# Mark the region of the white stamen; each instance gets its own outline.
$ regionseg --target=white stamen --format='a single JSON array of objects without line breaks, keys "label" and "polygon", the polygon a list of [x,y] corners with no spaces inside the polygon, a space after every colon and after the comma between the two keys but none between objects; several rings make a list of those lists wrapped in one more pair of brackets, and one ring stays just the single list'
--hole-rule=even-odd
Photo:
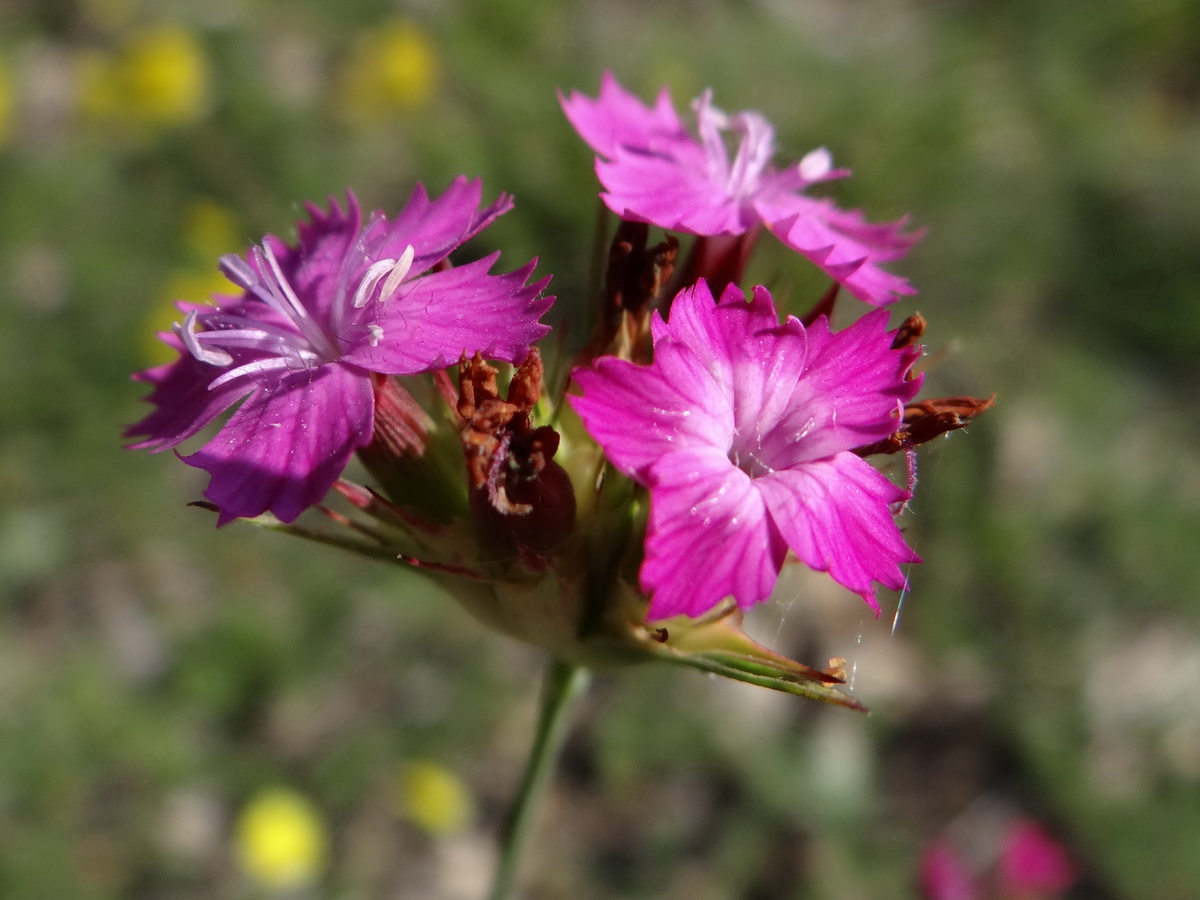
[{"label": "white stamen", "polygon": [[293,313],[289,317],[303,330],[305,324],[311,321],[307,311],[294,292],[283,273],[269,241],[264,241],[260,251],[256,248],[260,255],[260,259],[265,261],[273,277],[273,283],[268,282],[267,286],[275,296],[281,296]]},{"label": "white stamen", "polygon": [[[284,369],[293,368],[294,360],[283,357],[272,357],[248,363],[226,372],[209,384],[208,390],[212,390],[236,378],[243,376]],[[310,351],[304,351],[303,356],[303,362],[309,362],[318,361],[318,357]]]},{"label": "white stamen", "polygon": [[268,284],[272,294],[278,297],[281,293],[283,299],[290,311],[284,310],[285,314],[297,325],[299,331],[306,337],[313,348],[328,359],[336,358],[338,352],[294,292],[290,284],[284,275],[268,240],[263,242],[260,249],[255,248],[260,260],[264,258],[273,276],[274,284]]},{"label": "white stamen", "polygon": [[377,347],[384,334],[384,329],[380,326],[376,324],[369,324],[367,327],[370,335],[368,339],[368,342],[371,347]]},{"label": "white stamen", "polygon": [[826,148],[822,147],[809,152],[804,156],[798,164],[798,170],[801,178],[808,182],[814,182],[822,179],[831,171],[833,162],[831,152]]},{"label": "white stamen", "polygon": [[[266,326],[258,327],[256,323],[255,327],[232,328],[202,332],[195,335],[199,341],[218,343],[226,347],[241,347],[260,350],[285,346],[295,346],[303,339],[294,334],[283,329]],[[222,316],[223,321],[238,321],[233,316]]]},{"label": "white stamen", "polygon": [[230,281],[243,289],[253,291],[258,282],[258,278],[252,267],[236,254],[231,253],[221,256],[218,262],[218,268]]},{"label": "white stamen", "polygon": [[366,305],[374,288],[383,277],[389,271],[398,263],[394,259],[384,259],[378,261],[370,266],[361,281],[352,301],[353,308],[358,309]]},{"label": "white stamen", "polygon": [[233,357],[228,353],[220,349],[203,347],[195,330],[198,314],[198,310],[191,310],[187,314],[183,323],[174,323],[173,329],[191,355],[198,360],[205,363],[218,366],[226,366],[232,363]]}]

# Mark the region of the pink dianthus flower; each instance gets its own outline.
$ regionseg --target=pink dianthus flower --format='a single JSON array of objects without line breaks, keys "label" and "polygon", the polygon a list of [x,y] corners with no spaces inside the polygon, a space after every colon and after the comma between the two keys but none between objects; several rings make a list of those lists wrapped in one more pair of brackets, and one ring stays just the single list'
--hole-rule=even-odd
[{"label": "pink dianthus flower", "polygon": [[700,616],[730,595],[743,608],[769,596],[788,552],[863,597],[878,612],[874,583],[897,589],[905,582],[899,564],[917,561],[894,522],[891,506],[909,496],[852,451],[895,432],[903,404],[917,393],[921,379],[907,377],[917,351],[893,348],[885,310],[875,310],[841,332],[833,332],[822,315],[807,329],[793,316],[780,323],[769,291],[759,286],[748,301],[734,285],[727,288],[717,304],[703,280],[675,297],[667,322],[656,313],[652,322],[653,362],[646,367],[608,356],[572,373],[584,394],[569,399],[613,465],[649,489],[650,507],[640,585],[652,598],[646,618],[654,620],[680,615]]},{"label": "pink dianthus flower", "polygon": [[159,451],[178,445],[240,403],[216,436],[184,461],[211,474],[205,496],[219,508],[218,524],[267,512],[288,523],[324,496],[354,452],[372,439],[375,403],[371,374],[404,375],[431,371],[455,363],[464,351],[515,362],[549,329],[537,321],[553,301],[541,293],[548,279],[527,285],[534,263],[506,275],[488,274],[498,254],[453,269],[441,266],[450,253],[513,206],[507,195],[480,210],[481,183],[460,177],[435,201],[418,185],[405,208],[391,221],[377,211],[364,223],[352,192],[344,211],[333,201],[328,212],[310,204],[295,247],[269,235],[243,258],[233,253],[220,259],[221,270],[243,291],[239,296],[214,296],[215,306],[180,303],[185,320],[161,338],[180,353],[178,360],[134,375],[154,387],[148,401],[157,408],[125,433],[145,439],[131,446]]},{"label": "pink dianthus flower", "polygon": [[[596,167],[606,205],[621,218],[649,223],[670,230],[712,237],[752,234],[764,226],[790,247],[805,256],[859,299],[878,306],[915,292],[905,279],[881,269],[880,264],[900,258],[921,235],[902,232],[906,220],[882,224],[867,223],[860,211],[839,209],[831,200],[806,196],[805,190],[814,184],[847,176],[850,171],[833,167],[831,154],[824,147],[810,152],[799,163],[780,169],[771,164],[775,153],[773,126],[759,113],[745,110],[729,116],[712,105],[710,89],[694,101],[696,135],[683,126],[665,88],[649,108],[605,72],[597,99],[574,92],[560,100],[567,118],[597,154]],[[731,161],[726,135],[735,137],[738,146]]]}]

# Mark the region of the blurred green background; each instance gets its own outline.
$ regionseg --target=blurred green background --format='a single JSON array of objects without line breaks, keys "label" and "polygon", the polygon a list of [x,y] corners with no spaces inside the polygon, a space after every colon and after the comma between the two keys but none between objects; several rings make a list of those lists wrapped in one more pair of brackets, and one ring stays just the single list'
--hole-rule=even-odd
[{"label": "blurred green background", "polygon": [[[1200,7],[1185,0],[1114,0],[1105,4],[784,0],[682,2],[150,0],[10,1],[0,5],[0,897],[191,898],[268,896],[290,883],[293,897],[482,897],[496,832],[530,738],[542,657],[484,629],[418,578],[237,525],[216,532],[209,514],[185,507],[205,482],[173,456],[122,452],[120,428],[144,415],[130,372],[155,362],[152,333],[172,319],[170,300],[215,290],[214,259],[271,231],[288,237],[303,203],[354,188],[366,206],[396,211],[417,179],[439,192],[459,172],[516,195],[518,207],[485,236],[511,267],[538,255],[568,318],[581,299],[596,207],[590,155],[559,113],[555,89],[594,92],[605,67],[646,99],[668,83],[679,107],[708,85],[724,109],[758,108],[774,121],[787,160],[823,145],[855,173],[832,193],[877,221],[910,214],[929,236],[897,267],[921,292],[905,305],[931,320],[929,395],[997,392],[997,408],[925,454],[908,532],[921,556],[893,635],[892,606],[876,622],[854,597],[798,572],[751,622],[762,640],[814,663],[845,655],[870,718],[680,671],[636,670],[598,679],[540,822],[526,877],[529,898],[915,898],[918,855],[937,836],[984,840],[998,817],[1036,816],[1070,849],[1082,872],[1071,897],[1200,897],[1200,455]],[[245,813],[273,787],[292,791],[291,825],[308,867],[289,882],[247,864]],[[823,286],[811,270],[765,241],[754,274],[803,303]]]}]

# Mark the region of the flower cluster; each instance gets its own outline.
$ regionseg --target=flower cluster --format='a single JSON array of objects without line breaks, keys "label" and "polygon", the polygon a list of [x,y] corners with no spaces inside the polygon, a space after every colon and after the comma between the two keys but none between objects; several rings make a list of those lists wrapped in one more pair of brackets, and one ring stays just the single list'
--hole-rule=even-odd
[{"label": "flower cluster", "polygon": [[[613,238],[593,338],[557,383],[547,383],[536,342],[548,332],[546,279],[532,281],[533,261],[509,274],[492,274],[495,256],[453,266],[449,256],[513,206],[508,196],[481,207],[481,184],[460,177],[436,200],[419,186],[398,216],[362,215],[355,197],[310,209],[293,245],[273,236],[219,266],[236,290],[206,305],[180,304],[181,320],[160,338],[178,354],[173,362],[135,375],[152,386],[153,412],[127,431],[137,448],[176,448],[233,410],[208,441],[182,459],[210,475],[206,496],[221,525],[244,518],[370,555],[400,561],[452,582],[455,596],[488,623],[578,661],[656,657],[851,706],[836,662],[823,672],[777,656],[744,637],[738,612],[769,597],[783,566],[793,557],[858,594],[878,613],[877,587],[902,588],[905,564],[918,561],[894,519],[910,495],[866,461],[872,454],[901,452],[962,425],[988,404],[968,397],[916,401],[923,377],[913,371],[925,322],[914,315],[895,327],[882,307],[837,330],[830,321],[838,288],[877,308],[913,292],[906,281],[881,267],[901,256],[916,238],[898,223],[876,225],[806,191],[843,175],[823,148],[788,167],[775,167],[772,128],[758,112],[724,115],[706,93],[695,102],[696,133],[683,126],[665,92],[648,108],[605,74],[598,97],[561,97],[566,116],[595,151],[603,201],[622,219]],[[804,317],[780,316],[766,287],[739,287],[757,236],[765,228],[833,278],[831,290]],[[366,488],[343,474],[356,454],[377,485]],[[312,507],[337,527],[332,531],[299,520]],[[695,236],[680,266],[678,233]],[[668,233],[651,245],[651,225]],[[738,142],[731,160],[726,132]]]}]

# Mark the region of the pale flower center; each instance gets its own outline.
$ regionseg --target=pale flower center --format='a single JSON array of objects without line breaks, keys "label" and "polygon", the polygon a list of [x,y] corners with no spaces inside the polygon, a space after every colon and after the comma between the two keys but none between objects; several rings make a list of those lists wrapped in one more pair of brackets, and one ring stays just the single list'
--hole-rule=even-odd
[{"label": "pale flower center", "polygon": [[[758,192],[775,150],[773,128],[764,117],[754,111],[745,111],[729,116],[711,104],[711,90],[707,90],[694,103],[699,137],[707,158],[709,177],[724,186],[732,198],[739,201],[748,200]],[[730,146],[725,135],[727,131],[739,136],[732,163],[729,154]]]}]

